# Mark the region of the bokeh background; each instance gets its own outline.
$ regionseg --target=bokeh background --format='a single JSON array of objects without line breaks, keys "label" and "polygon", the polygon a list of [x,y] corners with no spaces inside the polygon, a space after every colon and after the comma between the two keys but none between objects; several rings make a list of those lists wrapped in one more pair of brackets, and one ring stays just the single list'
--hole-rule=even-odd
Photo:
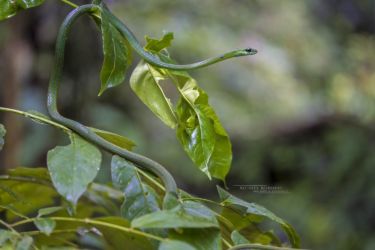
[{"label": "bokeh background", "polygon": [[[142,42],[145,34],[160,38],[164,31],[175,31],[175,41],[169,53],[178,61],[185,64],[233,49],[251,46],[260,51],[256,56],[231,60],[191,73],[210,96],[210,102],[217,112],[232,139],[234,155],[233,166],[227,180],[230,191],[240,197],[263,205],[291,223],[301,235],[304,247],[312,249],[375,249],[375,89],[375,0],[314,0],[309,1],[233,0],[119,0],[109,2],[111,8],[134,32]],[[216,199],[215,182],[209,182],[205,176],[195,168],[180,146],[173,131],[164,126],[141,102],[130,89],[127,78],[124,84],[97,97],[100,84],[99,75],[102,57],[100,34],[90,18],[82,18],[75,26],[68,43],[63,86],[60,97],[60,105],[64,114],[86,124],[118,133],[133,139],[137,145],[136,151],[151,157],[169,168],[182,188],[201,196]],[[59,25],[71,8],[56,0],[49,0],[41,7],[26,11],[0,24],[0,105],[25,110],[36,110],[46,113],[46,91],[53,59],[54,43]],[[46,152],[57,144],[67,143],[67,138],[60,132],[9,113],[0,113],[0,120],[8,130],[5,148],[0,154],[1,171],[17,166],[46,166]],[[260,193],[241,189],[236,185],[264,185],[281,187],[286,192]],[[109,155],[105,155],[105,159],[98,181],[107,182],[109,177]],[[173,95],[173,87],[166,87]]]}]

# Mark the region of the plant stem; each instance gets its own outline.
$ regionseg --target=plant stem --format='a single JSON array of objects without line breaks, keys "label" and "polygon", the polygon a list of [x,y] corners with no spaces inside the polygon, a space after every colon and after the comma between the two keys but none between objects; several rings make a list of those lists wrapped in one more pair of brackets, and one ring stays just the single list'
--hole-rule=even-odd
[{"label": "plant stem", "polygon": [[144,171],[138,168],[136,168],[137,171],[146,178],[150,181],[152,182],[163,191],[165,192],[165,190],[164,186],[163,186],[157,181]]},{"label": "plant stem", "polygon": [[[94,225],[107,227],[110,228],[125,232],[134,234],[159,241],[166,241],[166,239],[147,233],[137,230],[109,223],[97,220],[89,219],[90,218],[81,219],[77,218],[61,217],[44,217],[57,221],[79,222],[81,223]],[[14,227],[25,224],[31,223],[35,221],[37,219],[33,218],[29,218],[31,219],[26,219],[15,223],[10,225],[10,226]]]},{"label": "plant stem", "polygon": [[4,221],[0,219],[0,224],[4,226],[8,229],[14,233],[17,233],[17,231],[13,229],[13,227]]},{"label": "plant stem", "polygon": [[74,8],[77,8],[79,6],[75,4],[76,3],[71,2],[68,0],[61,0],[62,2]]},{"label": "plant stem", "polygon": [[37,184],[45,185],[50,187],[53,188],[53,187],[50,182],[41,180],[39,179],[27,177],[18,176],[0,175],[0,180],[5,181],[14,181],[29,182]]},{"label": "plant stem", "polygon": [[28,219],[28,217],[18,212],[11,208],[12,207],[0,205],[0,209],[1,207],[2,209],[10,211],[10,212],[19,217],[24,219]]},{"label": "plant stem", "polygon": [[233,247],[228,241],[223,238],[222,239],[223,243],[229,248]]},{"label": "plant stem", "polygon": [[27,112],[26,112],[19,110],[4,107],[0,107],[0,111],[7,112],[9,112],[21,115],[28,118],[34,119],[39,121],[53,126],[61,129],[67,132],[72,132],[70,129],[64,126],[49,119]]},{"label": "plant stem", "polygon": [[[76,233],[77,231],[77,229],[65,229],[61,230],[55,230],[50,233],[52,234],[69,233]],[[46,234],[40,231],[36,230],[34,231],[28,231],[22,232],[22,234],[26,234],[32,236],[42,234]]]}]

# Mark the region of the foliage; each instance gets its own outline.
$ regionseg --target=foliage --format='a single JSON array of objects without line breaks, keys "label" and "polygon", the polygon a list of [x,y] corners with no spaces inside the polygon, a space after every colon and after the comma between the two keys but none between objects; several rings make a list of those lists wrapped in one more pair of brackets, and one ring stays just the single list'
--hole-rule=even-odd
[{"label": "foliage", "polygon": [[[146,172],[139,169],[136,163],[124,159],[114,153],[111,165],[112,184],[102,185],[94,182],[101,165],[102,153],[88,136],[84,138],[76,133],[75,129],[37,112],[25,112],[4,108],[0,110],[17,113],[41,123],[50,125],[62,130],[69,136],[70,144],[66,146],[58,146],[47,153],[47,168],[16,168],[6,175],[0,176],[0,211],[5,214],[5,219],[0,221],[4,228],[0,232],[0,246],[5,249],[9,248],[20,249],[77,249],[81,248],[124,249],[171,249],[229,249],[236,245],[246,244],[246,248],[276,249],[283,246],[282,240],[273,235],[271,231],[263,232],[262,220],[267,219],[281,225],[288,237],[292,247],[300,247],[299,238],[294,229],[286,222],[262,206],[244,201],[218,187],[220,202],[201,199],[179,189],[178,200],[174,206],[165,208],[162,204],[163,197],[168,195],[160,180]],[[224,181],[230,169],[232,154],[229,137],[209,103],[207,94],[198,86],[197,81],[186,72],[170,70],[150,64],[147,60],[142,60],[131,75],[130,84],[133,90],[151,111],[167,125],[176,131],[177,138],[195,165],[210,178],[214,177]],[[99,95],[109,88],[117,86],[123,82],[126,70],[131,63],[130,48],[128,42],[120,33],[104,12],[96,12],[92,14],[99,21],[102,34],[104,59],[100,76],[102,82]],[[166,49],[170,46],[174,34],[168,33],[160,40],[147,37],[145,49],[165,62],[173,63]],[[0,4],[0,20],[14,16],[20,9],[26,9],[40,5],[43,1],[29,1],[23,2],[2,0]],[[122,149],[131,149],[135,145],[130,140],[119,135],[94,128],[86,127],[87,131],[93,132],[106,141]],[[166,80],[171,80],[180,95],[177,105],[173,105],[164,92],[161,83]],[[4,143],[5,129],[0,125],[0,150]]]}]

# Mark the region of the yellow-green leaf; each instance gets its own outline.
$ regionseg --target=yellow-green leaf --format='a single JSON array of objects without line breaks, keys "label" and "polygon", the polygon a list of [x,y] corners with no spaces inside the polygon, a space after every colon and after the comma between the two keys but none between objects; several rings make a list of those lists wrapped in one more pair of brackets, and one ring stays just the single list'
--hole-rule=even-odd
[{"label": "yellow-green leaf", "polygon": [[90,127],[91,130],[99,136],[117,146],[128,150],[132,150],[136,144],[134,142],[127,138],[123,136],[110,132],[102,130],[96,128],[92,128]]},{"label": "yellow-green leaf", "polygon": [[171,103],[169,99],[165,95],[159,83],[167,78],[156,68],[142,60],[133,72],[130,79],[130,85],[132,89],[146,106],[160,119],[168,126],[172,128],[175,128],[177,124],[176,116]]}]

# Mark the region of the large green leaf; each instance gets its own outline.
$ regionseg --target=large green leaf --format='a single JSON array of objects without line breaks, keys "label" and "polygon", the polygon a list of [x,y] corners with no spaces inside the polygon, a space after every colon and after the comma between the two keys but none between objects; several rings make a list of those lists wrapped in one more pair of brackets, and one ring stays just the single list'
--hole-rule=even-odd
[{"label": "large green leaf", "polygon": [[1,123],[0,126],[0,151],[2,150],[4,143],[4,137],[6,133],[6,131],[3,125]]},{"label": "large green leaf", "polygon": [[[209,178],[214,177],[223,180],[229,171],[232,159],[231,143],[227,134],[214,111],[208,102],[208,96],[203,90],[199,88],[195,80],[187,73],[183,71],[177,71],[157,68],[142,61],[133,74],[131,84],[133,89],[145,104],[165,123],[173,128],[176,126],[176,114],[177,116],[177,136],[182,145],[189,156],[193,161]],[[167,34],[161,40],[146,38],[147,43],[145,48],[156,55],[162,60],[169,63],[174,62],[169,56],[159,51],[170,45],[173,35]],[[169,100],[165,95],[159,84],[160,80],[172,79],[178,89],[180,94],[180,98],[176,108],[173,108]]]},{"label": "large green leaf", "polygon": [[194,162],[209,178],[213,177],[224,180],[230,168],[232,157],[231,144],[228,136],[225,130],[220,123],[218,118],[212,108],[208,103],[208,97],[204,91],[200,89],[194,79],[180,73],[174,73],[174,79],[181,95],[180,99],[177,106],[177,112],[179,124],[177,131],[177,136],[187,153]]},{"label": "large green leaf", "polygon": [[11,17],[17,14],[19,11],[38,6],[42,4],[45,0],[0,0],[0,20],[6,19]]},{"label": "large green leaf", "polygon": [[218,186],[218,192],[221,200],[222,205],[233,208],[241,213],[245,216],[251,214],[261,216],[269,219],[279,224],[283,229],[288,236],[291,243],[293,247],[299,247],[300,243],[300,239],[298,235],[292,226],[283,220],[267,209],[262,206],[244,201],[232,195],[223,189]]},{"label": "large green leaf", "polygon": [[162,74],[162,72],[156,68],[142,60],[133,72],[130,79],[130,85],[132,89],[147,107],[160,119],[168,126],[172,128],[175,128],[177,124],[176,116],[171,103],[169,99],[165,95],[160,85],[161,81],[166,80],[166,76]]},{"label": "large green leaf", "polygon": [[115,27],[111,23],[105,11],[101,13],[101,26],[103,45],[104,60],[100,74],[101,82],[101,88],[99,94],[100,95],[107,89],[116,86],[120,84],[124,81],[127,69],[131,62],[130,53],[127,42]]},{"label": "large green leaf", "polygon": [[146,184],[143,184],[136,170],[136,167],[131,163],[120,157],[115,155],[112,159],[111,167],[112,179],[114,186],[124,191],[125,199],[121,207],[121,213],[123,217],[129,220],[132,220],[143,215],[151,213],[159,210],[158,198],[155,192],[151,187]]},{"label": "large green leaf", "polygon": [[70,135],[71,144],[67,146],[59,146],[48,152],[47,161],[48,168],[50,172],[52,181],[58,192],[70,202],[75,205],[80,197],[85,191],[87,187],[95,178],[100,168],[101,158],[101,152],[94,146],[75,134]]},{"label": "large green leaf", "polygon": [[128,150],[132,150],[135,145],[135,143],[129,139],[123,136],[110,132],[102,130],[95,128],[90,128],[91,130],[99,136],[117,146]]},{"label": "large green leaf", "polygon": [[212,211],[203,205],[199,203],[191,201],[188,201],[172,209],[159,211],[149,214],[147,214],[132,221],[131,226],[137,228],[212,228],[210,227],[216,228],[218,227],[218,223]]}]

